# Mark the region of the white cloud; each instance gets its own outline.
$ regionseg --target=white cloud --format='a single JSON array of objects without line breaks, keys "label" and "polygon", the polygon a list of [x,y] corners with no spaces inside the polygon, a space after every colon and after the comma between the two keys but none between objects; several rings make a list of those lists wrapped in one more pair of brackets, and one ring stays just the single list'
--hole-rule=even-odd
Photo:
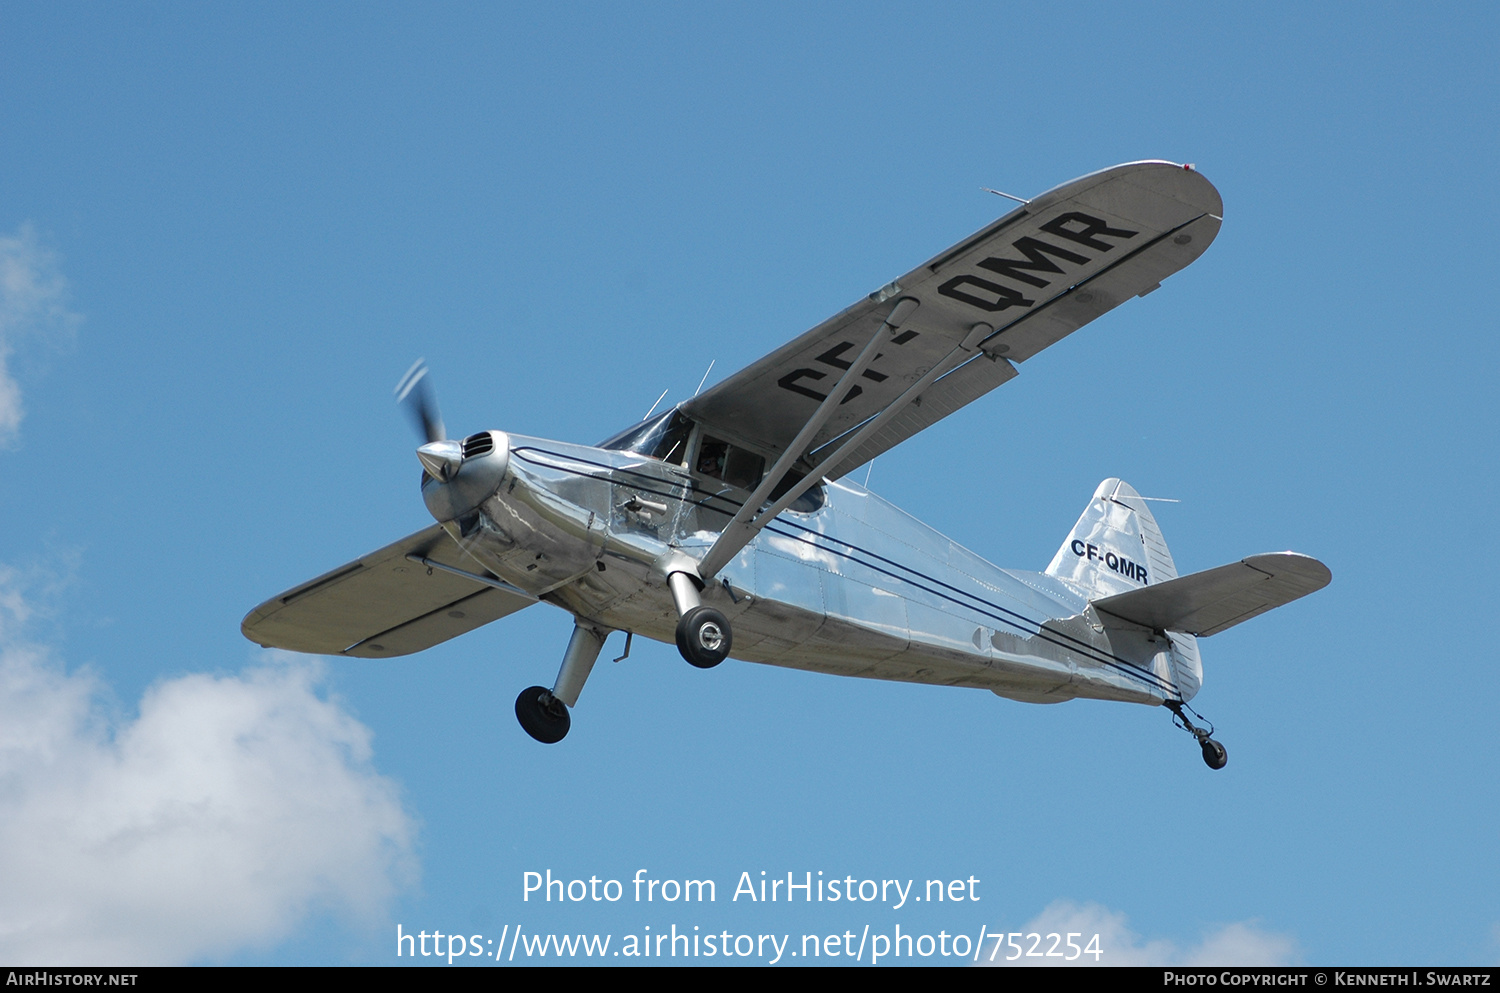
[{"label": "white cloud", "polygon": [[[1030,933],[1068,935],[1071,931],[1082,935],[1074,940],[1082,947],[1097,933],[1102,956],[1084,955],[1070,964],[1057,958],[1023,958],[1007,965],[1194,966],[1249,966],[1297,964],[1302,955],[1294,937],[1265,930],[1254,921],[1232,923],[1207,932],[1199,943],[1183,947],[1167,939],[1145,940],[1128,926],[1126,915],[1094,903],[1078,904],[1059,899],[1019,930]],[[1016,954],[1015,949],[1002,949],[999,958]],[[1045,952],[1052,944],[1045,940],[1036,950]],[[1025,942],[1022,949],[1030,949],[1031,943]],[[1058,949],[1067,954],[1065,945]]]},{"label": "white cloud", "polygon": [[316,664],[273,661],[234,676],[193,674],[164,681],[146,692],[134,720],[110,721],[100,704],[106,688],[92,675],[64,672],[43,647],[28,643],[17,633],[29,607],[13,572],[0,567],[0,947],[0,960],[38,964],[169,964],[196,961],[277,943],[312,914],[329,912],[370,922],[414,875],[414,826],[393,783],[372,768],[370,731],[320,692]]},{"label": "white cloud", "polygon": [[13,235],[0,235],[0,444],[7,444],[14,440],[24,412],[20,389],[9,369],[9,361],[18,342],[23,338],[34,337],[55,340],[70,336],[81,319],[65,306],[67,285],[58,268],[55,255],[40,245],[30,225],[22,225]]}]

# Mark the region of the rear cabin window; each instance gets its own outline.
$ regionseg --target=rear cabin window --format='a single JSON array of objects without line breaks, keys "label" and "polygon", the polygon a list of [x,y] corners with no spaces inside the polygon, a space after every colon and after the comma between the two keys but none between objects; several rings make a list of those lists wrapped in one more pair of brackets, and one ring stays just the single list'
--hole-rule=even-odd
[{"label": "rear cabin window", "polygon": [[[818,511],[826,501],[824,482],[820,481],[803,493],[788,506],[795,513],[808,514]],[[805,478],[802,473],[791,471],[773,489],[769,499],[773,502],[778,500],[787,492]]]}]

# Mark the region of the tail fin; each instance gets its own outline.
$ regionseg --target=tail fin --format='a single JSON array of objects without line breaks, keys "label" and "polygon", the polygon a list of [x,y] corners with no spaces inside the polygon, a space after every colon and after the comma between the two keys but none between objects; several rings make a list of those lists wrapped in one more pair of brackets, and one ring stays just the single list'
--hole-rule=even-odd
[{"label": "tail fin", "polygon": [[1099,484],[1091,501],[1045,571],[1050,575],[1066,580],[1085,589],[1091,599],[1127,592],[1178,577],[1176,568],[1158,525],[1145,502],[1131,485],[1112,477]]},{"label": "tail fin", "polygon": [[[1092,499],[1045,572],[1083,588],[1091,601],[1140,589],[1177,578],[1177,569],[1158,525],[1145,502],[1132,486],[1115,477],[1101,482]],[[1197,692],[1202,682],[1201,660],[1194,635],[1172,632],[1168,634],[1172,647],[1170,666],[1182,698],[1189,701]]]}]

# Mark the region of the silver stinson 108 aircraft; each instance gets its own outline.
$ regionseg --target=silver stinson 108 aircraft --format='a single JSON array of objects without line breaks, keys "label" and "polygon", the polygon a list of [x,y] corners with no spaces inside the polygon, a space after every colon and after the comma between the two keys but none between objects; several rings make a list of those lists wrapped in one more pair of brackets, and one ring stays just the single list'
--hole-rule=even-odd
[{"label": "silver stinson 108 aircraft", "polygon": [[1326,586],[1331,573],[1315,559],[1289,552],[1265,554],[1180,578],[1152,513],[1137,492],[1120,479],[1105,479],[1044,572],[1001,570],[851,481],[851,471],[1017,375],[1017,365],[1131,297],[1143,296],[1202,254],[1221,228],[1222,202],[1213,185],[1189,167],[1150,160],[1105,169],[1043,194],[693,399],[591,447],[487,431],[447,440],[418,365],[399,388],[424,422],[422,496],[437,523],[255,607],[242,624],[244,635],[261,646],[363,658],[389,658],[419,651],[544,600],[573,614],[574,628],[554,685],[523,690],[515,706],[522,727],[540,742],[559,742],[608,633],[625,632],[676,644],[688,663],[709,669],[727,657],[835,674],[986,689],[1014,700],[1044,704],[1084,697],[1166,706],[1197,740],[1210,767],[1225,765],[1225,748],[1184,712],[1203,682],[1198,640]]}]

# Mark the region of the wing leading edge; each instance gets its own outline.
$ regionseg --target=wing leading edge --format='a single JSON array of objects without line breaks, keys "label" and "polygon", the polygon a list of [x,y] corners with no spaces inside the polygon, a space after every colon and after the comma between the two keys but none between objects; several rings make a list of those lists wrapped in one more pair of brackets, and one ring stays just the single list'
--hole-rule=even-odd
[{"label": "wing leading edge", "polygon": [[[683,405],[682,412],[714,434],[776,460],[785,453],[878,333],[889,335],[871,361],[859,372],[802,450],[794,453],[794,470],[837,478],[1017,375],[1015,366],[1131,297],[1150,293],[1165,278],[1194,261],[1215,238],[1222,220],[1222,202],[1213,185],[1196,172],[1166,161],[1123,164],[1073,181],[1044,194]],[[900,315],[899,326],[886,327],[893,314]],[[920,382],[919,396],[907,395]]]},{"label": "wing leading edge", "polygon": [[248,614],[241,625],[244,636],[263,646],[308,653],[373,658],[395,657],[421,651],[517,611],[537,601],[530,597],[489,584],[493,581],[472,571],[479,567],[467,557],[441,527],[435,524],[264,602]]}]

